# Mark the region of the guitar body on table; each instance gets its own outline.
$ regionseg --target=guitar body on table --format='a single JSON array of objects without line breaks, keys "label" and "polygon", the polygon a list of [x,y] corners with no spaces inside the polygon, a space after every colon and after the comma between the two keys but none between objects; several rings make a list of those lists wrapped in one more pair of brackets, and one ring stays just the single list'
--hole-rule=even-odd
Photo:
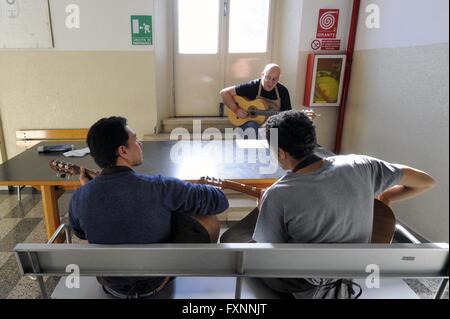
[{"label": "guitar body on table", "polygon": [[[265,123],[268,117],[281,113],[278,110],[271,108],[268,102],[264,99],[258,98],[260,99],[250,100],[244,97],[238,96],[234,96],[234,100],[238,106],[250,115],[246,118],[242,118],[238,117],[235,113],[230,110],[228,112],[228,118],[230,123],[235,126],[241,126],[250,121],[255,122],[261,125]],[[303,109],[302,111],[306,113],[306,114],[311,120],[318,116],[315,112],[311,110],[307,110]]]}]

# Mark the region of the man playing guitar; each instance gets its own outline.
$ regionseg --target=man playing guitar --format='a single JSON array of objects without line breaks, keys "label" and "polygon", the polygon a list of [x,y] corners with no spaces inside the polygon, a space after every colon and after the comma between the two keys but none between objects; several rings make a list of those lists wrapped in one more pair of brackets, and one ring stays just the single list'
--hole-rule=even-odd
[{"label": "man playing guitar", "polygon": [[[268,102],[269,108],[275,111],[285,111],[291,109],[291,103],[289,93],[287,88],[279,82],[281,74],[281,70],[279,66],[275,64],[268,64],[262,73],[261,78],[223,89],[220,93],[224,103],[238,118],[245,119],[250,117],[249,113],[241,108],[235,100],[234,96],[239,96],[251,100],[262,99]],[[255,138],[257,135],[257,131],[260,126],[257,122],[250,120],[240,126],[244,130],[251,127],[255,132]]]},{"label": "man playing guitar", "polygon": [[[69,207],[69,221],[74,232],[78,237],[91,243],[109,245],[125,244],[178,243],[217,243],[220,226],[216,215],[228,209],[228,201],[223,192],[212,186],[191,184],[175,178],[158,175],[137,174],[133,169],[143,163],[143,155],[141,144],[133,130],[127,124],[127,119],[120,117],[112,117],[99,120],[89,129],[87,141],[91,154],[97,165],[102,169],[100,174],[95,172],[52,160],[51,167],[72,174],[79,173],[82,187],[73,193]],[[172,278],[166,277],[113,277],[97,277],[105,292],[119,298],[147,298],[156,294],[163,289]]]}]

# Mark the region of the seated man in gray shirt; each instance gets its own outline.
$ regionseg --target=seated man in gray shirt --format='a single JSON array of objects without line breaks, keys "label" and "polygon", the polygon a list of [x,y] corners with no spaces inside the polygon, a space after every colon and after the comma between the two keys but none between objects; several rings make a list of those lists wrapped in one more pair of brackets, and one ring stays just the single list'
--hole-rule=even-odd
[{"label": "seated man in gray shirt", "polygon": [[[321,158],[314,154],[316,135],[314,124],[304,113],[297,111],[288,111],[269,118],[265,126],[268,142],[274,128],[278,133],[278,146],[277,150],[279,165],[289,172],[268,189],[261,198],[260,209],[252,212],[253,216],[247,217],[247,228],[252,231],[248,221],[252,218],[256,223],[252,240],[262,243],[369,243],[371,239],[373,220],[374,196],[388,204],[414,197],[432,188],[436,183],[429,175],[419,170],[402,165],[389,163],[379,159],[361,155],[346,155]],[[322,280],[306,279],[280,279],[264,279],[269,286],[277,291],[291,293],[310,292],[309,297],[330,296],[340,289],[335,281],[331,283]],[[220,238],[222,242],[235,242],[232,228]],[[339,292],[349,297],[352,285],[347,285],[347,294],[343,289]],[[242,235],[242,227],[236,226],[237,231]],[[318,285],[328,289],[317,289]]]}]

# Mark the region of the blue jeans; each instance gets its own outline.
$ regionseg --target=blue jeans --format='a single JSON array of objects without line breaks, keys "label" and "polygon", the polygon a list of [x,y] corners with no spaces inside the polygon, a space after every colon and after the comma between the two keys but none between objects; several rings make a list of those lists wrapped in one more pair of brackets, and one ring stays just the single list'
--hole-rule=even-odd
[{"label": "blue jeans", "polygon": [[[260,127],[260,125],[256,122],[250,121],[239,127],[241,128],[245,131],[247,129],[253,129],[255,133],[250,136],[254,137],[256,139],[258,139],[258,130]],[[244,135],[244,139],[249,139],[249,136]]]}]

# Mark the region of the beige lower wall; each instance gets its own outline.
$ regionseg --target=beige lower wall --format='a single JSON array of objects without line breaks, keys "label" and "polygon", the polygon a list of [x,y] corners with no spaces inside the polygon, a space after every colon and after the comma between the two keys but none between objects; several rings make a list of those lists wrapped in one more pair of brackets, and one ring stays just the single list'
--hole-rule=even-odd
[{"label": "beige lower wall", "polygon": [[0,55],[0,110],[8,159],[22,151],[16,147],[15,131],[21,129],[62,128],[83,128],[88,127],[101,117],[119,115],[127,117],[131,127],[135,129],[139,137],[154,132],[156,125],[155,60],[153,52],[96,52],[32,51],[2,51]]},{"label": "beige lower wall", "polygon": [[426,194],[414,199],[393,205],[398,218],[430,240],[448,242],[449,238],[449,66],[449,43],[437,45],[389,49],[381,49],[355,52],[348,106],[346,115],[342,149],[343,153],[361,153],[412,166],[429,172],[439,183],[438,187]]}]

